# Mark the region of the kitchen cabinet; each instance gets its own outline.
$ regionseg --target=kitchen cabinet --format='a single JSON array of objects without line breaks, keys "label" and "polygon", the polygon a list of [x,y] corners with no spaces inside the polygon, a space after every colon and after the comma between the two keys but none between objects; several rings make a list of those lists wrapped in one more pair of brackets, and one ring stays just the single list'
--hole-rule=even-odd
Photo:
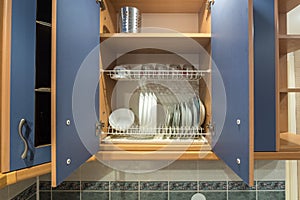
[{"label": "kitchen cabinet", "polygon": [[3,173],[31,167],[43,164],[51,161],[51,150],[50,143],[40,145],[35,143],[37,136],[35,135],[36,119],[38,118],[35,114],[36,97],[35,93],[36,75],[36,60],[37,56],[36,39],[36,17],[37,9],[35,0],[26,1],[13,0],[13,1],[3,1],[3,23],[1,73],[1,172]]},{"label": "kitchen cabinet", "polygon": [[[270,160],[274,159],[289,160],[299,160],[300,156],[299,151],[299,146],[300,136],[289,131],[288,125],[291,120],[289,116],[289,94],[298,92],[298,88],[292,88],[288,86],[288,79],[287,54],[300,49],[299,42],[299,35],[287,35],[287,14],[300,4],[299,0],[291,1],[284,1],[276,0],[268,2],[257,2],[259,6],[257,10],[257,23],[254,31],[259,33],[255,44],[257,48],[255,56],[255,62],[260,62],[255,69],[261,69],[255,75],[258,85],[254,85],[257,89],[256,100],[263,97],[263,99],[255,111],[260,110],[259,115],[255,115],[255,124],[258,124],[261,129],[258,134],[255,132],[255,143],[256,159],[266,159]],[[276,126],[269,126],[268,130],[263,124],[275,122]],[[270,6],[274,11],[274,15],[271,11]],[[271,25],[275,20],[275,26]],[[268,77],[265,76],[267,73]]]},{"label": "kitchen cabinet", "polygon": [[[55,129],[53,133],[52,147],[52,185],[56,186],[74,170],[94,153],[98,159],[107,160],[174,160],[174,155],[182,159],[217,159],[215,153],[249,184],[253,184],[253,167],[254,163],[253,138],[254,131],[253,120],[253,70],[252,1],[241,1],[217,2],[211,7],[211,11],[206,9],[206,1],[191,0],[184,3],[177,1],[152,2],[142,1],[126,1],[126,5],[139,7],[142,13],[148,14],[150,25],[159,24],[160,20],[152,21],[151,18],[162,16],[170,17],[167,23],[181,33],[183,29],[191,31],[183,34],[174,33],[148,32],[132,34],[117,34],[117,12],[123,5],[124,1],[106,1],[102,8],[99,28],[99,8],[94,2],[80,1],[75,4],[64,1],[54,1],[54,5],[53,42],[53,47],[56,51],[53,58],[53,84],[52,102],[56,104],[53,108],[55,112],[52,119]],[[194,142],[189,145],[181,141],[170,145],[163,140],[159,143],[147,142],[121,143],[114,144],[105,142],[106,137],[113,135],[108,122],[109,115],[113,109],[113,101],[124,97],[112,98],[112,92],[117,83],[109,77],[116,75],[113,67],[117,64],[136,64],[131,62],[130,57],[142,54],[146,57],[150,54],[154,54],[156,59],[161,56],[184,62],[177,54],[172,52],[199,54],[196,49],[181,45],[187,38],[192,39],[193,43],[204,45],[205,52],[212,56],[214,63],[209,59],[200,59],[201,67],[185,75],[181,72],[175,69],[176,79],[192,77],[199,77],[200,81],[196,81],[197,92],[203,99],[207,112],[204,124],[195,131],[202,138],[201,134],[205,135],[209,143]],[[99,29],[101,44],[100,49],[101,55],[100,72],[100,110],[99,117],[102,130],[101,137],[96,136],[96,121],[91,115],[80,121],[89,121],[86,126],[84,139],[82,138],[75,112],[79,110],[84,114],[84,109],[74,108],[77,100],[71,97],[83,98],[81,102],[90,102],[92,106],[94,98],[87,98],[94,90],[84,86],[80,90],[82,94],[77,94],[73,87],[77,80],[78,76],[85,80],[99,77],[99,70],[96,66],[83,75],[79,73],[84,66],[88,55],[99,42]],[[171,19],[177,15],[183,24],[190,15],[198,23],[188,27],[180,27],[179,22]],[[178,44],[170,47],[169,52],[164,49],[153,48],[153,43],[171,44]],[[227,93],[227,98],[223,103],[218,97],[222,84]],[[220,110],[224,110],[227,105],[226,118],[219,116]],[[115,45],[104,44],[112,38]],[[154,79],[157,74],[148,74],[143,74]],[[223,83],[216,76],[219,72],[223,78]],[[174,85],[184,86],[180,82],[174,81]],[[165,146],[164,151],[152,152]],[[194,134],[190,129],[184,132]],[[116,150],[121,147],[126,151]],[[97,62],[90,63],[97,66]],[[179,154],[181,149],[185,152]],[[208,92],[212,92],[211,98]],[[129,47],[125,44],[134,45]],[[122,55],[119,59],[117,55]],[[184,81],[189,83],[188,79]]]}]

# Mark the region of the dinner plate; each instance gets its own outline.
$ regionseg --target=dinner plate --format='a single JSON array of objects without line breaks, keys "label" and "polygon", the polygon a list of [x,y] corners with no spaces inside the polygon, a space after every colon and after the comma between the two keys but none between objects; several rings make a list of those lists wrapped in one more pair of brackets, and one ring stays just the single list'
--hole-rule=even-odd
[{"label": "dinner plate", "polygon": [[143,121],[142,122],[143,113],[144,99],[144,95],[141,91],[139,98],[139,123],[140,127],[144,125],[142,123]]},{"label": "dinner plate", "polygon": [[184,103],[182,103],[184,102],[180,103],[180,107],[181,115],[180,114],[181,121],[181,125],[180,123],[181,127],[185,127],[186,125],[186,107]]},{"label": "dinner plate", "polygon": [[204,122],[206,113],[205,107],[202,101],[199,99],[200,107],[200,116],[199,123],[201,126]]},{"label": "dinner plate", "polygon": [[197,107],[196,107],[194,99],[191,99],[191,103],[192,113],[192,125],[193,127],[197,127],[198,126],[197,117]]},{"label": "dinner plate", "polygon": [[192,118],[192,112],[189,106],[189,103],[185,103],[186,107],[186,125],[187,127],[191,127],[193,123]]},{"label": "dinner plate", "polygon": [[148,110],[148,105],[149,97],[147,92],[145,92],[144,97],[143,111],[142,114],[143,112],[142,119],[142,126],[144,129],[146,125],[148,118],[147,120]]}]

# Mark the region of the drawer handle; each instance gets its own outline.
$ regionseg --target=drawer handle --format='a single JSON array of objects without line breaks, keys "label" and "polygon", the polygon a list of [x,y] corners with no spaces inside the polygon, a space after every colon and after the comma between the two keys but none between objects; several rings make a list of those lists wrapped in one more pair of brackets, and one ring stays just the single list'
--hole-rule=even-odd
[{"label": "drawer handle", "polygon": [[21,156],[21,157],[23,160],[27,157],[28,149],[28,144],[25,138],[22,133],[22,129],[25,124],[26,124],[26,120],[25,119],[21,119],[19,123],[18,130],[19,135],[22,140],[24,144],[24,150]]}]

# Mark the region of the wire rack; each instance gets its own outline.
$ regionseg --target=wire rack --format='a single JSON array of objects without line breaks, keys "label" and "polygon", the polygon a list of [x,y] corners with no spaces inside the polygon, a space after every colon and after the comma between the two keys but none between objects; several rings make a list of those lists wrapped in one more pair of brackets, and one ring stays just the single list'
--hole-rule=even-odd
[{"label": "wire rack", "polygon": [[147,70],[137,69],[131,70],[125,69],[119,70],[121,69],[115,69],[113,70],[101,70],[102,73],[106,73],[111,79],[120,80],[170,80],[174,81],[174,80],[178,81],[182,80],[183,82],[184,80],[193,81],[198,80],[205,76],[205,74],[210,73],[210,70]]},{"label": "wire rack", "polygon": [[154,137],[175,138],[201,138],[199,137],[210,135],[210,133],[206,133],[203,128],[199,127],[161,127],[157,128],[145,127],[137,127],[139,126],[128,128],[130,129],[122,130],[116,130],[110,126],[106,129],[108,130],[102,133],[113,135],[124,136],[150,137]]}]

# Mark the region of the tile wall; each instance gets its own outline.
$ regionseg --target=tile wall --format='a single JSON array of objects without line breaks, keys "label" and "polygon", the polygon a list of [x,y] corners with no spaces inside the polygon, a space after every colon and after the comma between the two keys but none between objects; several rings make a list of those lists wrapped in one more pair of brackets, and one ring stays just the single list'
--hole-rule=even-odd
[{"label": "tile wall", "polygon": [[254,187],[247,187],[222,161],[177,161],[157,171],[146,173],[127,173],[112,169],[97,161],[85,164],[74,173],[64,182],[56,188],[51,188],[50,175],[40,176],[38,197],[42,200],[49,200],[72,199],[85,200],[89,199],[126,200],[189,200],[194,196],[194,200],[204,200],[199,193],[205,196],[206,200],[266,200],[270,199],[285,200],[285,161],[259,161],[255,163],[255,183]]},{"label": "tile wall", "polygon": [[0,192],[0,199],[3,200],[11,199],[12,200],[35,200],[37,197],[37,190],[36,179],[34,178],[32,179],[26,180],[6,187],[1,189]]}]

